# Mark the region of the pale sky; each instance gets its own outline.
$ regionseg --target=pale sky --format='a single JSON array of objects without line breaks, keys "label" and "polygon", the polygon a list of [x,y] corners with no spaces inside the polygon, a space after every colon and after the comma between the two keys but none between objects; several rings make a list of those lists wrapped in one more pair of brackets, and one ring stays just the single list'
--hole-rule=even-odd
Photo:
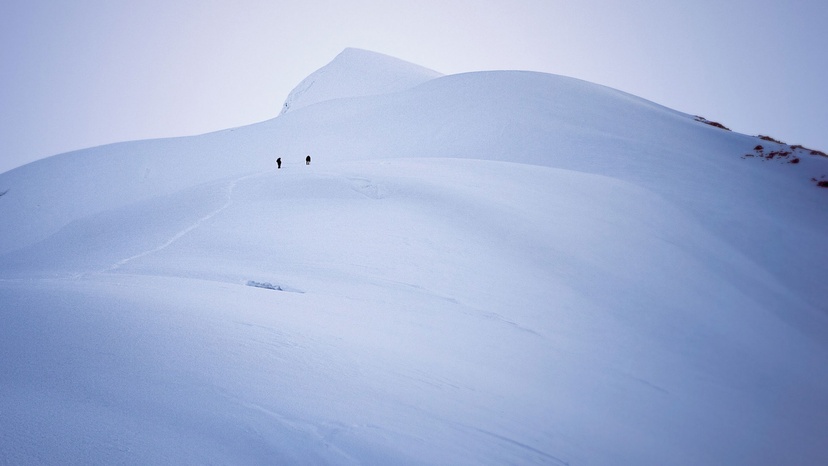
[{"label": "pale sky", "polygon": [[288,93],[305,77],[330,61],[346,47],[357,47],[386,54],[448,74],[484,70],[517,69],[560,74],[616,88],[687,113],[700,115],[747,134],[767,134],[784,141],[828,152],[828,2],[817,0],[425,0],[410,1],[334,0],[273,1],[251,0],[4,0],[0,6],[0,172],[50,155],[120,141],[197,134],[264,121],[277,116]]}]

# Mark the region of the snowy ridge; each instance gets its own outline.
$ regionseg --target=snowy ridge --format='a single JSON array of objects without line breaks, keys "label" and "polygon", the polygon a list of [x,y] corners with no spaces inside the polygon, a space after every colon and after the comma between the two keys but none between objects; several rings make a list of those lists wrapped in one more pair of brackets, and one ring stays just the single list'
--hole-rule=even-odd
[{"label": "snowy ridge", "polygon": [[[0,175],[0,387],[0,456],[10,463],[451,464],[653,465],[826,464],[828,379],[828,292],[822,283],[828,269],[826,191],[811,180],[828,174],[828,158],[799,151],[798,159],[750,157],[758,138],[732,133],[631,95],[570,78],[530,72],[482,72],[440,77],[391,58],[349,48],[289,97],[290,111],[261,124],[194,137],[124,143],[56,156]],[[782,143],[761,140],[765,154],[784,150]]]},{"label": "snowy ridge", "polygon": [[384,94],[405,90],[442,75],[438,72],[388,56],[355,48],[347,48],[330,63],[305,78],[289,95],[282,107],[281,114],[323,101],[349,97]]}]

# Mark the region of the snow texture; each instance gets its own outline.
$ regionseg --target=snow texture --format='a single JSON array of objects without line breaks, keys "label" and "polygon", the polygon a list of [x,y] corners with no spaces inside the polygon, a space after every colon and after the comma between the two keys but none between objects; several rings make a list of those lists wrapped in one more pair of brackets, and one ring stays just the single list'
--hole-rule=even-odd
[{"label": "snow texture", "polygon": [[828,289],[823,283],[828,267],[828,192],[813,182],[828,174],[828,158],[803,152],[797,164],[744,158],[760,142],[768,153],[785,145],[723,130],[634,96],[571,78],[531,72],[500,71],[444,76],[383,55],[348,48],[330,64],[310,76],[288,97],[283,115],[260,124],[193,137],[121,143],[54,156],[0,175],[0,458],[10,464],[285,464],[828,465]]}]

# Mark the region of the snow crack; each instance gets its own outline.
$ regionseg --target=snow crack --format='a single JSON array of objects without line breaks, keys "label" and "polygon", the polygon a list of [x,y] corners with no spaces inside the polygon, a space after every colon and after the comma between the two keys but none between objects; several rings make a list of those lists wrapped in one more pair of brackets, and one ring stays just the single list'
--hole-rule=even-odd
[{"label": "snow crack", "polygon": [[280,291],[284,290],[278,285],[274,285],[269,282],[258,282],[250,280],[245,284],[248,286],[266,289]]}]

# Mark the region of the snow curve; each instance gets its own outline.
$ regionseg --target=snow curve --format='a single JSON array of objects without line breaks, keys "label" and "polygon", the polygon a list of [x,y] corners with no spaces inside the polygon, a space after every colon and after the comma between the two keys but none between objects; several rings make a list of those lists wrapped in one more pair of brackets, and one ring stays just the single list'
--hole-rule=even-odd
[{"label": "snow curve", "polygon": [[282,114],[323,101],[349,97],[384,94],[405,90],[432,79],[442,76],[440,73],[402,60],[378,53],[355,48],[345,48],[333,61],[311,74],[292,90],[282,107]]}]

